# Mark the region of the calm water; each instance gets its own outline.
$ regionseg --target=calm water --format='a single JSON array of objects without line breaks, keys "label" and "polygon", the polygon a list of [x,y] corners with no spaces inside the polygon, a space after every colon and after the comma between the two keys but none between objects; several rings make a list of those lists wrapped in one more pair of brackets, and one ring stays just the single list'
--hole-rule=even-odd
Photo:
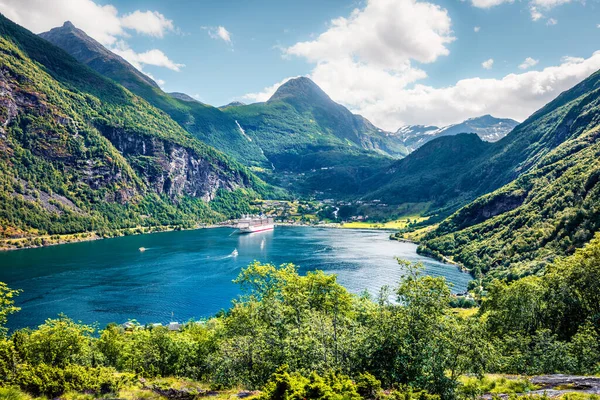
[{"label": "calm water", "polygon": [[[8,283],[10,287],[24,290],[17,301],[22,310],[9,318],[9,328],[40,325],[46,318],[64,313],[74,319],[88,323],[99,322],[101,327],[110,322],[123,322],[134,318],[143,323],[156,322],[167,323],[173,318],[180,321],[209,316],[230,305],[231,300],[239,294],[238,287],[232,281],[244,266],[255,260],[277,264],[292,262],[298,265],[301,273],[315,269],[337,274],[340,282],[353,292],[358,293],[366,289],[375,294],[382,285],[395,285],[403,272],[393,257],[424,262],[428,274],[445,276],[454,286],[454,291],[463,291],[471,277],[452,266],[416,255],[416,245],[389,241],[387,233],[381,232],[299,227],[277,227],[275,231],[243,235],[235,234],[233,229],[225,228],[160,233],[0,253],[0,281]],[[148,251],[140,252],[139,247],[145,247]],[[236,258],[232,253],[235,249],[239,252]]]}]

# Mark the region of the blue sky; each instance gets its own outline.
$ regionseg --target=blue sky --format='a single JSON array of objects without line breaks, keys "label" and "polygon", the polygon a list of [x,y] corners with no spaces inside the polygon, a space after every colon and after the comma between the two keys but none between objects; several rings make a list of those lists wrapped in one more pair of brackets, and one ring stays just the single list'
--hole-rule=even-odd
[{"label": "blue sky", "polygon": [[266,100],[280,82],[290,77],[309,75],[335,100],[364,115],[383,128],[393,130],[405,123],[446,124],[487,113],[521,120],[561,92],[600,68],[600,54],[593,55],[600,47],[600,1],[542,0],[515,1],[499,0],[329,0],[325,1],[227,0],[216,1],[68,0],[5,0],[0,3],[0,12],[37,33],[58,25],[68,19],[160,82],[165,91],[183,91],[217,107],[233,100],[252,101]]}]

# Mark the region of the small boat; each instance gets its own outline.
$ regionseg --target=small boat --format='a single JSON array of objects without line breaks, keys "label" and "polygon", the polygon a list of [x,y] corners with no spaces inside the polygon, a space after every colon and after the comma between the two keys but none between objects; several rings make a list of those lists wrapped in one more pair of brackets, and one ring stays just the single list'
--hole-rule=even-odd
[{"label": "small boat", "polygon": [[145,252],[146,250],[146,248],[144,247],[140,247],[139,250],[141,252]]},{"label": "small boat", "polygon": [[232,257],[237,257],[238,255],[239,254],[237,249],[234,249],[234,250],[231,254]]}]

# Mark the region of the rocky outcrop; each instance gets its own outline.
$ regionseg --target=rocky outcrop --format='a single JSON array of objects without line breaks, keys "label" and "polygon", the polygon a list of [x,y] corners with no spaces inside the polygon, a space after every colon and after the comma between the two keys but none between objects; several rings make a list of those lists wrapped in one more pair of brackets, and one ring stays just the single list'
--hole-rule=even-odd
[{"label": "rocky outcrop", "polygon": [[159,138],[128,132],[122,129],[104,126],[98,126],[100,130],[126,158],[139,175],[143,178],[149,189],[159,194],[165,194],[172,199],[185,195],[201,198],[205,201],[210,201],[214,198],[218,189],[233,190],[244,185],[244,179],[238,172],[232,171],[226,175],[227,167],[224,165],[220,165],[198,156],[194,150]]}]

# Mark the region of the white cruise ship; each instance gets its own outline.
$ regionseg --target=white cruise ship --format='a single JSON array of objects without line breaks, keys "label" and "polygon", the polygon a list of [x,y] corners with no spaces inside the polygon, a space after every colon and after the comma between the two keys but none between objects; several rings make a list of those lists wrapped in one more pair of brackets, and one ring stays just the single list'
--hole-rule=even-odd
[{"label": "white cruise ship", "polygon": [[252,233],[266,231],[274,229],[274,219],[267,217],[246,217],[236,221],[236,228],[238,228],[241,233]]}]

